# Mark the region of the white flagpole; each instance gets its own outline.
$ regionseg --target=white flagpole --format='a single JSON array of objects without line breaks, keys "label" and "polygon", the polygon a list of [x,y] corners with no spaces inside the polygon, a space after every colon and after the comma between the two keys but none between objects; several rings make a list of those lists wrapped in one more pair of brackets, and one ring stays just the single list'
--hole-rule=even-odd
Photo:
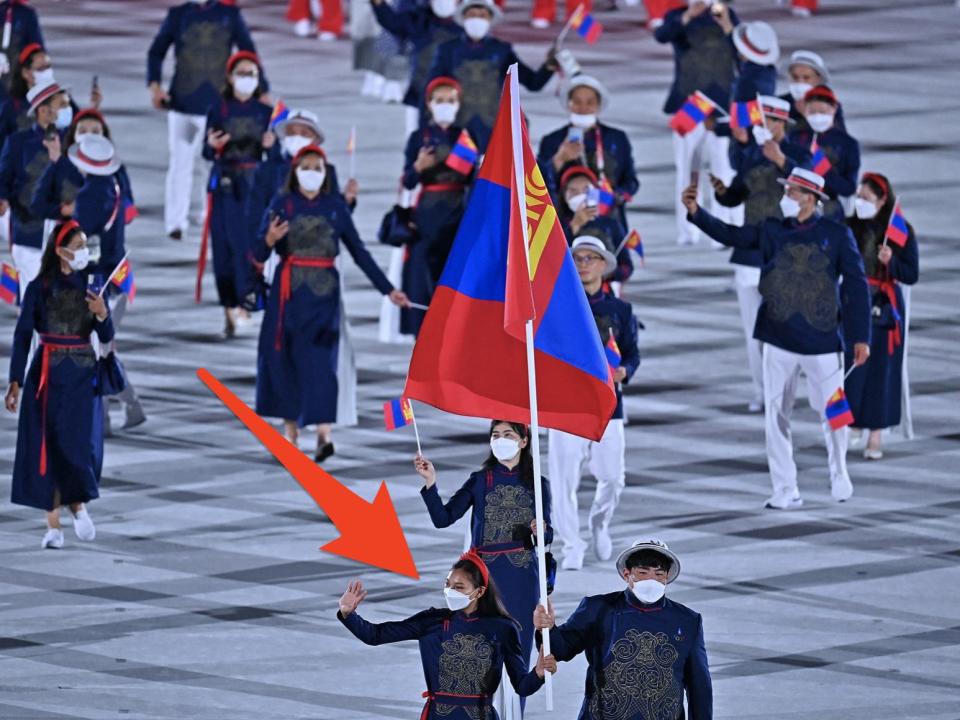
[{"label": "white flagpole", "polygon": [[574,19],[577,18],[583,9],[583,5],[581,3],[575,10],[568,19],[559,34],[555,43],[555,47],[561,48],[566,37],[572,26]]},{"label": "white flagpole", "polygon": [[405,398],[410,408],[411,419],[414,429],[417,447],[418,455],[422,457],[422,452],[420,438],[416,420],[415,415],[413,409],[412,402],[409,398]]},{"label": "white flagpole", "polygon": [[[539,581],[540,603],[547,608],[547,585],[544,528],[543,493],[542,489],[537,390],[535,363],[533,321],[528,319],[525,326],[528,385],[530,405],[530,437],[533,471],[535,506],[537,554]],[[526,218],[525,187],[519,92],[518,67],[516,63],[509,67],[511,106],[512,145],[519,217],[522,226],[526,265],[529,270],[529,242]],[[552,674],[545,671],[546,710],[553,711]],[[542,645],[544,657],[550,654],[550,642],[549,629],[542,631]]]},{"label": "white flagpole", "polygon": [[356,176],[356,126],[351,126],[349,141],[349,179],[354,179]]}]

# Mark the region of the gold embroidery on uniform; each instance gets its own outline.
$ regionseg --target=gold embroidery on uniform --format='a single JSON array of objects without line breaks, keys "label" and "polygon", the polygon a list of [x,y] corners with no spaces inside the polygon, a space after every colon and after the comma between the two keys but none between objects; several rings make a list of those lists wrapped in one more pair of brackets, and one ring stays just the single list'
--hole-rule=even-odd
[{"label": "gold embroidery on uniform", "polygon": [[675,720],[682,711],[683,691],[673,672],[673,665],[680,655],[664,633],[641,632],[631,628],[610,649],[611,660],[604,667],[590,702],[591,717],[601,717],[607,720],[624,720],[639,714],[647,720]]},{"label": "gold embroidery on uniform", "polygon": [[[514,528],[519,525],[528,528],[534,516],[533,509],[533,498],[527,490],[518,485],[500,485],[486,495],[484,515],[484,545],[496,544],[513,542]],[[495,555],[491,558],[505,557],[516,567],[527,567],[532,560],[532,553],[526,549],[520,552],[505,553],[503,556]]]},{"label": "gold embroidery on uniform", "polygon": [[[291,220],[287,238],[289,252],[298,256],[316,258],[331,258],[337,256],[337,244],[333,236],[333,228],[325,216],[300,214]],[[335,272],[331,269],[300,266],[292,268],[291,289],[295,290],[306,283],[315,295],[324,296],[334,292],[339,288]]]},{"label": "gold embroidery on uniform", "polygon": [[458,116],[458,125],[465,125],[475,114],[488,128],[492,127],[498,109],[501,87],[501,73],[486,60],[467,60],[460,65],[456,72],[456,78],[461,84],[461,106]]},{"label": "gold embroidery on uniform", "polygon": [[768,218],[782,219],[782,212],[779,206],[779,201],[783,194],[783,189],[775,180],[780,177],[780,173],[774,165],[767,163],[750,168],[746,175],[746,184],[749,194],[745,202],[745,214],[744,225],[755,225],[761,223]]},{"label": "gold embroidery on uniform", "polygon": [[777,322],[785,322],[798,313],[810,326],[825,333],[836,327],[838,316],[837,290],[835,282],[828,273],[829,258],[817,245],[810,243],[790,243],[781,248],[774,261],[774,268],[761,279],[759,289],[765,301],[768,317]]},{"label": "gold embroidery on uniform", "polygon": [[[442,652],[439,662],[439,691],[467,695],[479,695],[484,692],[485,682],[491,670],[493,661],[493,649],[489,642],[483,635],[455,633],[452,638],[442,642]],[[480,720],[480,708],[456,706],[436,701],[435,712],[443,716],[451,714],[458,707],[474,720]]]},{"label": "gold embroidery on uniform", "polygon": [[729,39],[717,24],[687,30],[688,48],[681,58],[678,67],[676,89],[682,100],[697,90],[706,91],[712,86],[724,89],[730,88],[733,80],[733,49]]},{"label": "gold embroidery on uniform", "polygon": [[176,57],[177,65],[174,93],[178,95],[190,95],[205,83],[209,83],[220,92],[224,86],[226,73],[225,68],[230,52],[230,41],[229,30],[220,24],[212,22],[197,22],[189,25],[183,34],[181,42],[181,51]]}]

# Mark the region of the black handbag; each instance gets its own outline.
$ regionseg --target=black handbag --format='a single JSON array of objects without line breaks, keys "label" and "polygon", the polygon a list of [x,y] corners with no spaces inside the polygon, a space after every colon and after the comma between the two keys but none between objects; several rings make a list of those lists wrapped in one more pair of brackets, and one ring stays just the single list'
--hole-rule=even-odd
[{"label": "black handbag", "polygon": [[382,243],[396,247],[413,244],[419,239],[417,231],[412,219],[412,209],[396,205],[384,215],[378,233],[378,240]]},{"label": "black handbag", "polygon": [[116,395],[122,392],[127,386],[124,370],[115,352],[111,351],[108,355],[97,360],[97,393],[104,397]]}]

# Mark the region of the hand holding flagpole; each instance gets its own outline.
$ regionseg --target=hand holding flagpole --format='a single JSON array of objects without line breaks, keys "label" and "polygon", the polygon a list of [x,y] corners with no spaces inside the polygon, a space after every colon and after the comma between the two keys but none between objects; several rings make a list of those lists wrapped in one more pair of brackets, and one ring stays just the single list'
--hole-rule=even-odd
[{"label": "hand holding flagpole", "polygon": [[414,429],[417,447],[417,455],[422,457],[421,443],[417,424],[413,410],[412,401],[409,399],[407,399],[408,406],[410,410],[411,419]]},{"label": "hand holding flagpole", "polygon": [[347,148],[348,158],[349,179],[355,179],[356,175],[356,127],[354,124],[351,128],[348,140]]}]

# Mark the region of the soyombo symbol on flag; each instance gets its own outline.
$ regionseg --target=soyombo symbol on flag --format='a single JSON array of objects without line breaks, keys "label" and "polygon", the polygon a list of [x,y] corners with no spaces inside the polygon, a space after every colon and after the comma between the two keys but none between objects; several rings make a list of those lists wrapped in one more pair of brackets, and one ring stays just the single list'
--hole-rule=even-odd
[{"label": "soyombo symbol on flag", "polygon": [[[530,146],[525,126],[518,128],[523,152],[523,188],[517,188],[512,147],[511,92],[506,84],[488,149],[448,260],[414,348],[404,395],[457,414],[530,423],[530,408],[525,341],[525,322],[532,318],[539,421],[544,426],[599,440],[616,405],[610,369],[556,212]],[[522,221],[528,223],[529,274],[525,257]],[[520,217],[519,191],[524,193],[525,217]]]}]

